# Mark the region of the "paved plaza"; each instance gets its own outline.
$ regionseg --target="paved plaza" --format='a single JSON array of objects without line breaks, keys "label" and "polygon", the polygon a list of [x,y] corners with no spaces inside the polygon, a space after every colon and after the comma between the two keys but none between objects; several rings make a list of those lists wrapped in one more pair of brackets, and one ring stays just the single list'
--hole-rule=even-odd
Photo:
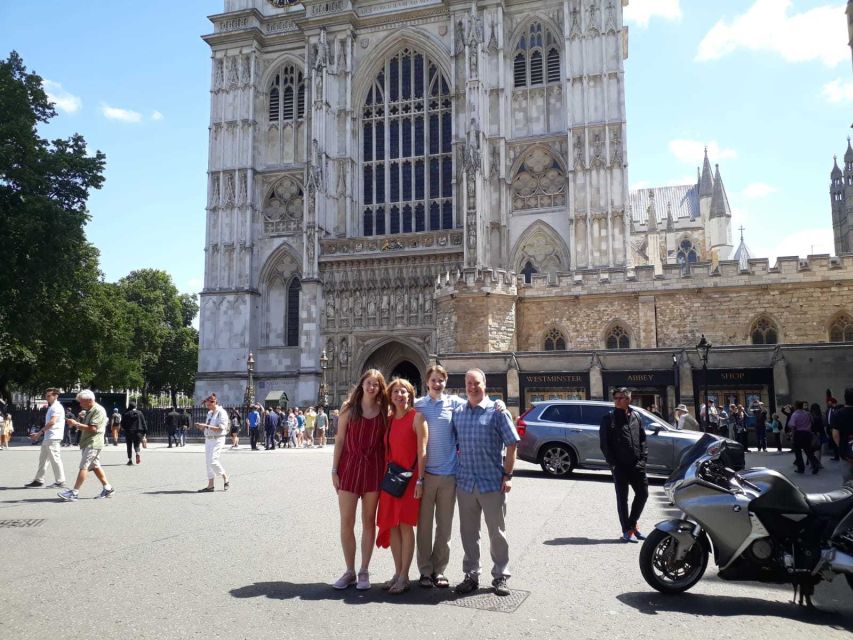
[{"label": "paved plaza", "polygon": [[[637,562],[639,546],[618,543],[613,488],[606,474],[582,473],[569,480],[549,480],[534,466],[520,462],[508,508],[513,595],[502,600],[484,592],[457,600],[451,590],[423,590],[414,584],[410,592],[394,598],[377,587],[393,573],[390,550],[376,550],[372,564],[373,590],[336,592],[328,586],[343,570],[339,547],[337,506],[330,479],[331,449],[224,452],[223,462],[232,479],[230,491],[201,494],[194,492],[206,484],[201,444],[171,450],[157,442],[144,452],[141,466],[127,467],[123,444],[104,450],[105,472],[117,491],[112,499],[93,500],[101,485],[91,476],[76,503],[60,503],[53,489],[21,489],[33,476],[38,456],[36,446],[16,446],[0,453],[0,543],[3,549],[0,637],[9,638],[322,638],[336,637],[369,638],[668,638],[697,636],[767,638],[847,638],[853,627],[853,594],[843,580],[819,587],[815,599],[824,612],[807,612],[790,604],[792,590],[785,586],[723,583],[712,568],[689,594],[671,598],[653,592],[641,578]],[[645,530],[672,514],[656,482],[641,524]],[[824,490],[841,484],[835,464],[827,461],[828,473],[799,477],[808,491]],[[790,454],[749,454],[750,465],[768,464],[792,473]],[[453,584],[461,579],[461,547],[455,530],[448,576]],[[77,449],[62,450],[67,475],[73,479],[79,456]]]}]

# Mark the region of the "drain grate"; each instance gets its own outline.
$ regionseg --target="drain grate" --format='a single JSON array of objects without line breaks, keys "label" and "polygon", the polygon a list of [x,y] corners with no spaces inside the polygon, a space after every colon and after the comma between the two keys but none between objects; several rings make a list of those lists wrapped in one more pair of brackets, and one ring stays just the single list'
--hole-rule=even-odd
[{"label": "drain grate", "polygon": [[494,612],[511,613],[515,612],[531,593],[529,591],[519,590],[512,590],[509,596],[498,596],[490,591],[484,591],[442,602],[442,604]]},{"label": "drain grate", "polygon": [[45,521],[45,519],[11,519],[9,520],[0,520],[0,528],[31,528],[41,526]]}]

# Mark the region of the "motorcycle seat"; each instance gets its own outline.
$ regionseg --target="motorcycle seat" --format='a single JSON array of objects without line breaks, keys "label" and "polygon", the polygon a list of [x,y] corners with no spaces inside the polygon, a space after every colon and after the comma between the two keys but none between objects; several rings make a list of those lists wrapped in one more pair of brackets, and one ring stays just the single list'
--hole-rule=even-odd
[{"label": "motorcycle seat", "polygon": [[820,516],[838,517],[845,514],[853,508],[853,483],[847,483],[841,488],[830,492],[824,493],[806,494],[806,499],[810,506],[813,513]]}]

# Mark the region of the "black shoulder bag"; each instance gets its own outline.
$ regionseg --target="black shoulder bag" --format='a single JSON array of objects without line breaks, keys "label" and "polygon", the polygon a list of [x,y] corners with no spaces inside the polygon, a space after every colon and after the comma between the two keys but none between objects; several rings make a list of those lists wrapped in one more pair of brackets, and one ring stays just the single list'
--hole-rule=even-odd
[{"label": "black shoulder bag", "polygon": [[[394,497],[399,498],[403,496],[414,474],[414,469],[417,464],[417,456],[410,470],[397,464],[392,461],[387,464],[386,471],[380,486],[381,490]],[[390,452],[390,425],[386,433],[386,451]]]}]

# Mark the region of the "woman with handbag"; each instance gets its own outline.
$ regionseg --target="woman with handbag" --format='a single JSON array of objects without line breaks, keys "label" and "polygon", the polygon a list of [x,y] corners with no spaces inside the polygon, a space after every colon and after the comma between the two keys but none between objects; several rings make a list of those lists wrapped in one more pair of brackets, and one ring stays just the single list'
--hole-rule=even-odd
[{"label": "woman with handbag", "polygon": [[376,543],[378,547],[391,547],[396,573],[386,585],[390,594],[401,594],[409,589],[409,570],[414,556],[415,542],[414,529],[418,522],[421,498],[423,494],[424,471],[428,431],[428,426],[422,414],[414,410],[415,390],[408,380],[397,378],[388,387],[393,412],[386,438],[386,455],[387,467],[380,494],[377,523],[379,531]]},{"label": "woman with handbag", "polygon": [[[384,440],[388,416],[388,404],[384,377],[380,371],[370,368],[363,375],[341,412],[333,456],[332,481],[338,495],[341,543],[347,570],[332,586],[336,589],[345,589],[353,584],[360,590],[370,589],[369,566],[374,544],[376,516],[381,481],[385,470],[385,451]],[[356,575],[355,569],[356,542],[354,533],[356,512],[360,499],[361,505],[362,534],[361,539],[361,567]]]}]

